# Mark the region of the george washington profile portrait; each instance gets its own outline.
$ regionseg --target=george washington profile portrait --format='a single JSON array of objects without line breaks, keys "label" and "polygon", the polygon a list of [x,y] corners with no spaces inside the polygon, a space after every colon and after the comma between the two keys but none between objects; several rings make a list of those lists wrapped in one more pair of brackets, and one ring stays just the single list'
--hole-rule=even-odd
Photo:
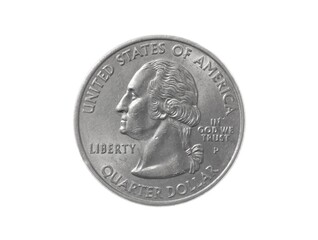
[{"label": "george washington profile portrait", "polygon": [[167,178],[187,173],[194,173],[199,170],[200,165],[203,161],[203,148],[201,144],[192,145],[190,140],[192,127],[198,124],[200,120],[200,112],[198,108],[198,91],[193,77],[190,72],[181,65],[175,62],[159,59],[145,64],[137,71],[128,84],[126,92],[116,107],[116,111],[121,114],[121,119],[119,131],[124,134],[140,142],[140,158],[136,166],[131,172],[134,175],[141,178]]}]

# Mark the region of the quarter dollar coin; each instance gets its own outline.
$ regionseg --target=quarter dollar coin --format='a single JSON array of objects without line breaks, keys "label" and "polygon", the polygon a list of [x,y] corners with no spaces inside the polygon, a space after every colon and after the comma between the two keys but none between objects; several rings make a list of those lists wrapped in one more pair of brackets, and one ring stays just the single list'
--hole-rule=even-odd
[{"label": "quarter dollar coin", "polygon": [[133,40],[116,48],[104,57],[88,76],[77,101],[75,117],[75,132],[81,155],[90,170],[99,181],[110,190],[125,198],[139,203],[153,205],[167,205],[179,203],[192,199],[212,188],[225,174],[232,165],[239,150],[243,134],[244,118],[243,107],[239,91],[230,73],[215,55],[197,44],[179,37],[165,36],[150,36]]}]

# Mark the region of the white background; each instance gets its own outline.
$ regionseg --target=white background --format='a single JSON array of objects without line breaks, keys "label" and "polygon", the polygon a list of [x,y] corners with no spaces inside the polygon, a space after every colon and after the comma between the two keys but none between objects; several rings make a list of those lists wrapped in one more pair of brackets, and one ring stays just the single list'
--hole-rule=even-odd
[{"label": "white background", "polygon": [[[216,239],[318,239],[318,174],[317,139],[318,67],[318,1],[162,1],[114,1],[101,1],[0,1],[0,79],[1,83],[0,104],[1,115],[0,136],[1,156],[0,179],[0,239]],[[246,126],[243,143],[236,162],[223,180],[207,193],[189,202],[169,207],[149,207],[128,201],[112,193],[96,180],[82,161],[75,140],[73,118],[77,97],[84,80],[90,71],[105,54],[120,44],[139,36],[161,34],[180,36],[198,43],[213,52],[229,69],[240,89],[245,107]]]}]

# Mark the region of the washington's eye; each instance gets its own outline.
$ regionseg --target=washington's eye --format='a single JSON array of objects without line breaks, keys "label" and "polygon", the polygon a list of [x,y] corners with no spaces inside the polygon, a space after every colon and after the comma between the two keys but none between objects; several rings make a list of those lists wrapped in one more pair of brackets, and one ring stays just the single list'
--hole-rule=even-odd
[{"label": "washington's eye", "polygon": [[131,99],[133,100],[137,98],[136,94],[133,92],[131,92]]}]

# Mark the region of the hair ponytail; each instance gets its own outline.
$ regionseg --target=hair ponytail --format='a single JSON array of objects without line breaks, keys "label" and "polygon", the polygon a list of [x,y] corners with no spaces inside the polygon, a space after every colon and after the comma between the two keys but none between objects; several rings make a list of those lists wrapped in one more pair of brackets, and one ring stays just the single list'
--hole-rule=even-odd
[{"label": "hair ponytail", "polygon": [[185,151],[188,155],[190,159],[190,166],[189,173],[193,174],[194,173],[199,170],[200,166],[200,165],[203,161],[203,148],[201,144],[196,144],[189,148]]}]

